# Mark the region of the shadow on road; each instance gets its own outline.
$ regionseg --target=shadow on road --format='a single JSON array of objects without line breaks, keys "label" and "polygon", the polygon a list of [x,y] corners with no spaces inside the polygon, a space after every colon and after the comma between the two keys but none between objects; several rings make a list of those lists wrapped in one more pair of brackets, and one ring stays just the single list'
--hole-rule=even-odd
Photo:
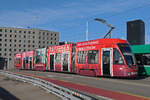
[{"label": "shadow on road", "polygon": [[140,80],[148,78],[150,76],[139,76],[130,78],[128,79],[135,80]]},{"label": "shadow on road", "polygon": [[6,90],[4,88],[0,87],[0,100],[21,100],[19,99]]},{"label": "shadow on road", "polygon": [[112,77],[106,76],[102,76],[100,77],[106,78],[117,79],[130,80],[140,80],[148,78],[150,76],[142,76],[130,77]]}]

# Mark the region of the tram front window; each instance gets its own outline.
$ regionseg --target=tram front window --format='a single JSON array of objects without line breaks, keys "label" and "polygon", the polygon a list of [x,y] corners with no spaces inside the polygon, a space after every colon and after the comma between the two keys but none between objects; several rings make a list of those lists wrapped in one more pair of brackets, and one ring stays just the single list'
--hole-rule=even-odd
[{"label": "tram front window", "polygon": [[136,63],[135,64],[135,59],[130,47],[129,44],[118,44],[118,46],[120,49],[126,61],[127,65],[135,65]]},{"label": "tram front window", "polygon": [[113,50],[113,55],[114,55],[113,59],[113,63],[117,65],[120,64],[118,65],[123,64],[124,64],[124,62],[120,53],[115,47]]}]

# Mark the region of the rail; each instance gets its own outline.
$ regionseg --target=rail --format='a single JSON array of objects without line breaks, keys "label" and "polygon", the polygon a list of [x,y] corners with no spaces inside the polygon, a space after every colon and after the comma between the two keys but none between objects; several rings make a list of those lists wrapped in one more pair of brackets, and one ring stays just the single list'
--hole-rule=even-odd
[{"label": "rail", "polygon": [[9,77],[14,78],[17,80],[22,80],[20,81],[31,83],[40,87],[46,90],[47,91],[52,93],[60,97],[61,99],[66,100],[97,100],[97,99],[91,96],[89,96],[83,93],[67,88],[60,86],[57,85],[47,81],[43,80],[42,79],[29,76],[26,76],[21,74],[17,74],[7,71],[5,71],[1,70],[0,73],[1,74],[5,75]]}]

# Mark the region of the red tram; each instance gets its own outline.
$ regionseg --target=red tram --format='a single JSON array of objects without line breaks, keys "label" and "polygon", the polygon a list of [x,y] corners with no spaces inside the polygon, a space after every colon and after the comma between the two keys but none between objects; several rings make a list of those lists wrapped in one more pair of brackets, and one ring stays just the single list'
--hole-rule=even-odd
[{"label": "red tram", "polygon": [[[137,67],[136,65],[134,56],[127,41],[126,40],[116,39],[112,39],[108,38],[110,39],[101,39],[86,41],[82,42],[78,42],[75,44],[71,43],[62,45],[54,46],[49,47],[46,51],[46,48],[33,50],[35,51],[34,52],[35,62],[33,62],[33,67],[34,65],[35,70],[46,70],[50,71],[69,72],[76,73],[81,75],[96,76],[102,76],[121,77],[129,77],[136,76],[137,74]],[[22,58],[24,54],[25,53],[22,53]]]},{"label": "red tram", "polygon": [[14,58],[14,65],[16,69],[22,69],[22,53],[19,53],[15,55]]}]

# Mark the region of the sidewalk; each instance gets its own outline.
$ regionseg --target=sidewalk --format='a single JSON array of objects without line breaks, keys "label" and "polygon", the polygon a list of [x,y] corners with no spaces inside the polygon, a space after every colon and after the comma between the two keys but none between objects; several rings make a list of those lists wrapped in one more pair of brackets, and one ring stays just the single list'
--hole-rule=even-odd
[{"label": "sidewalk", "polygon": [[61,98],[60,98],[55,95],[51,93],[49,93],[42,89],[38,87],[28,83],[23,83],[25,82],[18,81],[14,79],[11,79],[7,77],[0,75],[0,100],[61,100]]}]

